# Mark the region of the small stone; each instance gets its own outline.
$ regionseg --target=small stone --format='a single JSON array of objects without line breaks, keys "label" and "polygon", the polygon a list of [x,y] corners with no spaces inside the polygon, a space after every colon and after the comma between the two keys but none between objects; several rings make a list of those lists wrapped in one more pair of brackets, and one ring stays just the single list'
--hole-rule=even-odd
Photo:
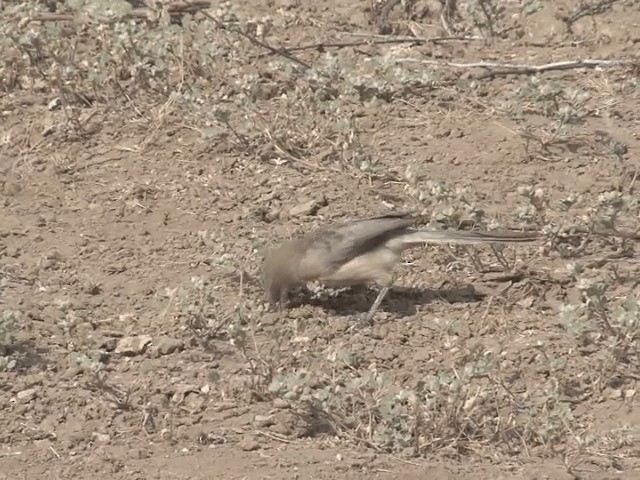
[{"label": "small stone", "polygon": [[111,352],[115,350],[117,346],[117,339],[112,337],[100,337],[96,339],[96,345],[97,347],[106,351]]},{"label": "small stone", "polygon": [[140,335],[139,336],[127,337],[122,338],[118,343],[115,352],[119,354],[131,356],[140,354],[144,353],[147,346],[151,343],[152,339],[149,335]]},{"label": "small stone", "polygon": [[260,321],[263,326],[272,326],[276,324],[280,320],[281,316],[279,313],[275,312],[267,312],[262,315]]},{"label": "small stone", "polygon": [[60,97],[56,97],[50,101],[47,106],[48,109],[50,110],[54,110],[59,108],[62,104],[62,100]]},{"label": "small stone", "polygon": [[371,334],[372,338],[376,339],[377,340],[383,340],[387,338],[388,338],[390,332],[389,331],[389,327],[385,324],[379,324],[377,323],[373,326]]},{"label": "small stone", "polygon": [[191,413],[203,411],[206,399],[203,396],[196,393],[190,393],[185,396],[184,403],[184,407],[188,409]]},{"label": "small stone", "polygon": [[289,210],[289,215],[292,217],[298,217],[302,216],[315,215],[319,209],[327,204],[326,199],[314,199],[304,202],[300,203],[296,205]]},{"label": "small stone", "polygon": [[281,398],[274,398],[272,402],[272,403],[275,408],[282,409],[289,409],[290,407],[290,403],[285,400]]},{"label": "small stone", "polygon": [[342,317],[329,317],[329,327],[332,332],[344,332],[350,326],[350,322],[346,318],[341,316]]},{"label": "small stone", "polygon": [[299,421],[298,417],[294,414],[286,411],[282,411],[274,415],[275,424],[270,427],[270,431],[283,435],[288,437],[293,435],[298,436],[301,432],[296,430],[296,426],[299,425]]},{"label": "small stone", "polygon": [[397,356],[397,352],[392,348],[386,347],[375,348],[374,355],[378,360],[387,361],[391,361]]},{"label": "small stone", "polygon": [[181,351],[184,347],[182,340],[172,338],[168,337],[161,337],[155,342],[161,355],[166,355],[171,354],[177,351]]},{"label": "small stone", "polygon": [[275,221],[279,219],[281,215],[282,211],[281,208],[276,207],[271,209],[264,215],[264,218],[265,222],[270,223]]},{"label": "small stone", "polygon": [[259,443],[254,439],[252,438],[245,438],[239,442],[239,448],[244,451],[254,451],[259,449],[260,447]]},{"label": "small stone", "polygon": [[30,402],[36,398],[37,396],[37,391],[34,387],[29,389],[23,390],[19,392],[18,392],[16,396],[18,401],[25,404]]},{"label": "small stone", "polygon": [[609,398],[615,400],[620,399],[623,397],[623,393],[621,389],[613,389],[609,391]]},{"label": "small stone", "polygon": [[107,273],[114,274],[126,272],[127,268],[123,263],[115,263],[111,265],[108,265],[106,268]]},{"label": "small stone", "polygon": [[62,373],[61,378],[64,380],[68,380],[81,374],[83,371],[82,367],[78,365],[74,365],[64,370],[66,371]]},{"label": "small stone", "polygon": [[85,284],[83,288],[85,292],[91,295],[96,295],[102,292],[100,285],[92,282],[89,282]]},{"label": "small stone", "polygon": [[273,417],[274,416],[266,415],[255,415],[254,417],[253,424],[257,427],[268,427],[274,424],[275,423]]},{"label": "small stone", "polygon": [[94,441],[105,444],[110,442],[111,439],[109,435],[101,433],[95,432],[92,434]]}]

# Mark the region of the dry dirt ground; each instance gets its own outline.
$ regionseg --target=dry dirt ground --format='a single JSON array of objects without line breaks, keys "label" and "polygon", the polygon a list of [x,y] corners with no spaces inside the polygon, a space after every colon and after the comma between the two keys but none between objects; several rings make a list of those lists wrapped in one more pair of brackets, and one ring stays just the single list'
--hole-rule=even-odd
[{"label": "dry dirt ground", "polygon": [[[0,405],[0,478],[72,478],[113,479],[460,478],[582,479],[640,478],[640,410],[638,406],[638,330],[616,317],[616,308],[638,289],[637,237],[624,239],[600,218],[601,234],[586,234],[598,218],[618,212],[614,227],[631,232],[638,229],[637,176],[640,165],[639,8],[635,2],[458,2],[447,33],[443,27],[441,2],[410,1],[387,9],[373,1],[249,1],[218,4],[206,10],[218,23],[198,13],[187,27],[123,19],[135,40],[116,44],[117,28],[55,20],[23,21],[36,11],[51,12],[37,3],[3,2],[3,33],[21,36],[23,42],[3,43],[0,170]],[[266,245],[335,220],[381,213],[391,208],[421,211],[432,226],[451,228],[473,224],[545,230],[546,238],[532,245],[505,248],[503,263],[486,246],[474,250],[430,246],[410,252],[398,270],[397,284],[371,325],[349,331],[350,324],[375,298],[376,288],[331,293],[315,287],[297,292],[283,316],[267,311],[261,297],[259,264]],[[536,65],[569,60],[635,58],[636,64],[524,74],[443,63],[489,62]],[[610,281],[605,293],[589,290],[566,267],[572,262],[582,268],[581,278]],[[281,48],[330,43],[334,45],[275,53],[258,42]],[[464,37],[481,37],[405,42],[402,37]],[[578,305],[573,321],[560,314],[564,304]],[[59,2],[56,15],[71,9]]]}]

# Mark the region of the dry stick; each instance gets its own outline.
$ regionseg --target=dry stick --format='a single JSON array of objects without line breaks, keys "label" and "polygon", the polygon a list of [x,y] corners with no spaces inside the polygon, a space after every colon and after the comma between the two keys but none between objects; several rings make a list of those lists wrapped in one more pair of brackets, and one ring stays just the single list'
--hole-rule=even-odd
[{"label": "dry stick", "polygon": [[446,0],[443,7],[441,15],[441,22],[444,29],[450,35],[453,31],[451,24],[451,18],[455,12],[456,8],[455,0]]},{"label": "dry stick", "polygon": [[581,5],[573,14],[559,18],[563,21],[569,26],[570,26],[578,20],[583,17],[591,15],[603,13],[611,6],[620,0],[603,0],[591,5]]},{"label": "dry stick", "polygon": [[482,37],[465,35],[450,35],[438,37],[426,37],[404,36],[392,36],[388,35],[357,32],[342,32],[340,33],[348,36],[368,38],[387,40],[412,41],[420,43],[447,41],[467,41],[482,40]]},{"label": "dry stick", "polygon": [[389,15],[393,9],[397,4],[401,3],[401,0],[387,0],[378,10],[375,20],[375,22],[380,30],[382,30],[386,27],[390,27],[388,19]]},{"label": "dry stick", "polygon": [[539,65],[513,64],[494,62],[484,62],[462,63],[433,60],[426,60],[410,58],[395,59],[397,63],[416,63],[428,65],[435,65],[456,68],[484,68],[488,69],[492,68],[503,69],[499,71],[491,71],[477,78],[480,79],[493,76],[520,75],[527,75],[552,71],[557,71],[573,69],[603,67],[608,68],[629,65],[640,65],[640,58],[624,60],[606,60],[592,59],[569,61],[556,62]]},{"label": "dry stick", "polygon": [[591,230],[586,228],[577,227],[572,230],[577,233],[590,233],[594,235],[620,238],[626,240],[633,240],[640,241],[640,227],[635,231],[631,232],[627,231],[620,231],[612,229],[595,229]]},{"label": "dry stick", "polygon": [[[288,52],[316,49],[335,48],[344,48],[371,45],[391,44],[410,43],[416,44],[435,43],[454,40],[463,41],[468,41],[476,39],[472,37],[434,37],[432,38],[407,36],[405,37],[373,38],[369,40],[345,42],[322,42],[305,45],[289,47],[282,47],[281,50]],[[385,37],[383,36],[376,36],[377,37]]]}]

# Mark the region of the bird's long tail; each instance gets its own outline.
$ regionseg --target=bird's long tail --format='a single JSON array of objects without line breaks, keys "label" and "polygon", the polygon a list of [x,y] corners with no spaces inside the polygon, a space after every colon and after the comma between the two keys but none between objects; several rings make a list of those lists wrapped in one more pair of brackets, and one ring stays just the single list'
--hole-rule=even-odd
[{"label": "bird's long tail", "polygon": [[412,230],[393,239],[390,246],[392,248],[396,247],[407,248],[413,245],[427,243],[448,243],[465,244],[488,243],[523,243],[530,242],[540,239],[539,235],[535,233],[525,233],[505,231],[482,232],[470,231],[447,231],[425,230]]}]

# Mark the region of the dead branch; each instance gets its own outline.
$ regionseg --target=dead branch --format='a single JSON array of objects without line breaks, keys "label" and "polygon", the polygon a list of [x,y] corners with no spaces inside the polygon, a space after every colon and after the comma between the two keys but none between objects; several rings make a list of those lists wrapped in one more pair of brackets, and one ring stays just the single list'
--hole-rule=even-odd
[{"label": "dead branch", "polygon": [[594,4],[587,5],[581,4],[571,15],[560,17],[560,18],[569,28],[577,21],[582,18],[586,16],[590,16],[603,13],[610,7],[614,4],[620,0],[601,0]]},{"label": "dead branch", "polygon": [[337,42],[320,42],[306,45],[286,47],[279,49],[282,51],[290,52],[308,50],[321,50],[331,48],[344,48],[371,45],[398,44],[405,43],[415,44],[438,43],[448,41],[466,41],[475,40],[477,37],[457,37],[453,36],[428,38],[424,37],[413,37],[409,36],[399,37],[392,37],[384,38],[384,35],[369,35],[372,37],[383,37],[381,38],[372,38],[368,40]]},{"label": "dead branch", "polygon": [[396,36],[379,34],[367,33],[368,32],[363,33],[341,32],[341,34],[350,36],[386,40],[404,41],[408,42],[413,41],[419,43],[427,43],[432,42],[434,43],[448,41],[467,41],[482,40],[482,37],[478,36],[464,35],[451,35],[436,37],[426,37],[404,36]]},{"label": "dead branch", "polygon": [[386,33],[390,33],[392,28],[388,18],[391,12],[395,6],[401,3],[401,0],[387,0],[383,3],[373,13],[376,25],[378,26],[378,31],[383,34]]},{"label": "dead branch", "polygon": [[480,68],[489,69],[495,69],[476,78],[481,79],[491,77],[513,75],[526,75],[537,74],[552,71],[557,71],[586,68],[611,68],[623,66],[640,66],[640,58],[613,60],[587,59],[586,60],[564,61],[539,65],[513,64],[494,62],[483,62],[461,63],[436,60],[407,58],[395,59],[399,63],[414,63],[464,69]]},{"label": "dead branch", "polygon": [[590,231],[589,229],[585,228],[578,227],[571,230],[575,233],[579,233],[583,234],[590,233],[598,236],[613,237],[622,239],[627,240],[633,240],[640,241],[640,234],[638,230],[632,232],[628,231],[622,231],[611,229],[603,229],[597,228]]},{"label": "dead branch", "polygon": [[450,35],[452,34],[453,30],[451,23],[452,18],[455,13],[456,9],[456,0],[445,0],[443,6],[441,17],[441,22],[443,27],[446,32]]}]

